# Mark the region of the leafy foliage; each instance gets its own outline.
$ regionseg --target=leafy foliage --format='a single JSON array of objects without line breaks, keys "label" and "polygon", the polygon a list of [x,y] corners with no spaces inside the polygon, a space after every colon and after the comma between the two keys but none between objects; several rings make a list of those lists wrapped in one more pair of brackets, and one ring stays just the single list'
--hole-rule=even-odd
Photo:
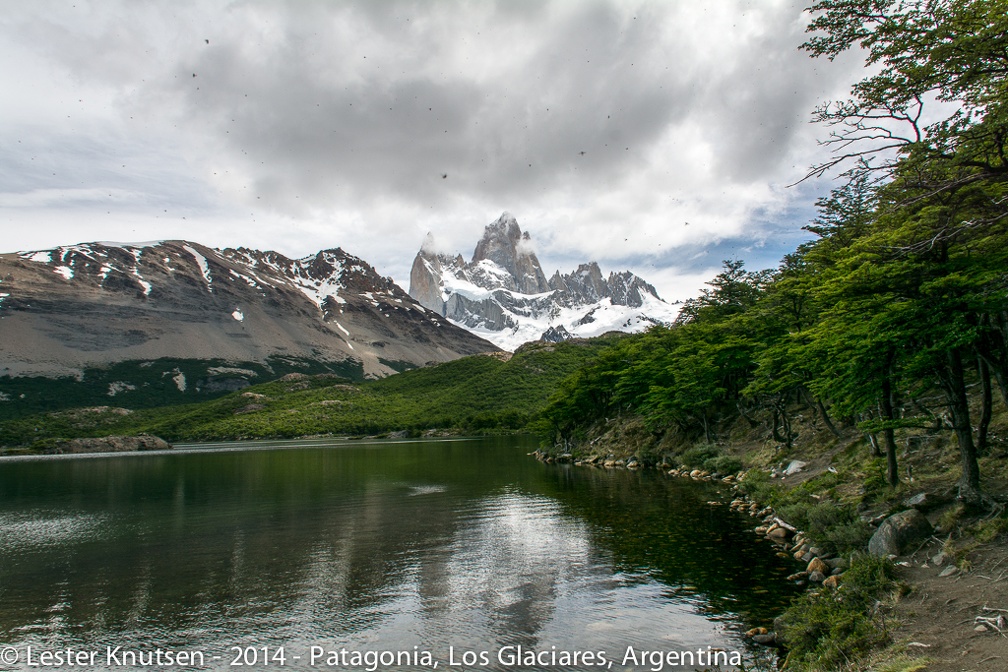
[{"label": "leafy foliage", "polygon": [[[623,340],[562,386],[543,413],[552,441],[574,443],[602,419],[628,412],[642,415],[655,433],[675,432],[690,440],[714,441],[724,420],[742,416],[754,426],[764,425],[774,441],[790,447],[795,437],[790,420],[796,406],[816,415],[834,432],[833,419],[858,426],[885,457],[886,481],[894,487],[899,481],[896,433],[944,415],[955,434],[961,457],[960,497],[973,504],[981,500],[977,454],[985,450],[995,383],[1008,403],[1008,135],[1008,4],[1003,0],[821,0],[813,4],[808,52],[829,58],[860,44],[874,72],[854,86],[851,100],[820,108],[816,116],[832,130],[826,143],[838,149],[834,159],[813,169],[812,175],[843,165],[848,180],[818,202],[818,216],[806,228],[818,238],[802,245],[772,272],[748,272],[740,261],[730,259],[701,295],[685,304],[675,329],[659,329]],[[982,389],[982,410],[972,415],[966,385],[977,381]],[[938,101],[939,116],[924,114]]]}]

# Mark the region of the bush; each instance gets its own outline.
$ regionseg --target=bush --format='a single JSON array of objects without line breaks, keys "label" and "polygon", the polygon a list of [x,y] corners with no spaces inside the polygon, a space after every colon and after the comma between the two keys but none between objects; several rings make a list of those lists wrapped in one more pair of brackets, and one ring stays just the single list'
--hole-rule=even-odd
[{"label": "bush", "polygon": [[743,467],[742,461],[737,457],[726,455],[722,455],[706,460],[703,464],[703,468],[709,471],[726,475],[738,473]]},{"label": "bush", "polygon": [[790,651],[790,664],[805,670],[831,670],[838,669],[855,657],[889,641],[889,633],[878,609],[879,601],[893,593],[896,588],[894,568],[889,561],[858,553],[852,559],[851,568],[844,575],[838,591],[825,590],[807,593],[798,598],[782,617],[781,636]]},{"label": "bush", "polygon": [[712,444],[697,444],[685,450],[679,457],[683,464],[688,467],[693,469],[704,468],[707,462],[719,456],[721,451],[718,447]]},{"label": "bush", "polygon": [[781,497],[781,491],[773,482],[768,473],[756,468],[749,470],[739,484],[739,488],[742,492],[753,500],[762,504],[774,506],[778,503]]},{"label": "bush", "polygon": [[863,549],[871,535],[870,529],[850,508],[841,506],[829,499],[811,502],[804,501],[781,506],[778,512],[787,521],[806,532],[807,536],[815,543],[824,547],[827,552],[844,554]]}]

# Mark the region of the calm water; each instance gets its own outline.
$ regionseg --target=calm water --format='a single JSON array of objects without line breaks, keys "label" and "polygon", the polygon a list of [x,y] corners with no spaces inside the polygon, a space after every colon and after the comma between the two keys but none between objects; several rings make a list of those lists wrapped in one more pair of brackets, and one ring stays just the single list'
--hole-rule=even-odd
[{"label": "calm water", "polygon": [[[657,669],[655,663],[624,662],[625,650],[746,650],[738,633],[779,613],[793,567],[747,529],[751,521],[709,502],[719,497],[715,487],[644,473],[544,465],[525,455],[535,446],[525,439],[352,443],[254,443],[165,454],[0,462],[0,648],[0,669],[48,669],[39,656],[97,652],[84,669],[115,668],[121,657],[108,658],[108,647],[150,655],[156,650],[200,652],[205,669],[224,669],[239,661],[280,668],[279,651],[289,669],[428,669],[449,670],[498,669],[607,669],[596,662],[543,659],[509,668],[497,658],[504,646],[535,652],[604,651],[608,669]],[[310,660],[313,645],[320,651],[409,651],[416,657],[385,666],[375,659]]]}]

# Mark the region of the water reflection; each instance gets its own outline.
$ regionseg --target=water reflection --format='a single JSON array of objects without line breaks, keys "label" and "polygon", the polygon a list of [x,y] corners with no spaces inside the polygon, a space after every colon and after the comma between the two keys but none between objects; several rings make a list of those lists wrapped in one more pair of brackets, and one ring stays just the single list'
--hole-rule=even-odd
[{"label": "water reflection", "polygon": [[[483,650],[512,645],[621,652],[629,645],[651,648],[739,647],[740,623],[772,616],[782,598],[752,591],[794,571],[761,546],[734,514],[706,503],[714,496],[708,488],[649,475],[568,469],[539,464],[525,455],[530,446],[512,439],[467,442],[415,442],[242,452],[213,452],[0,464],[0,642],[18,645],[145,645],[200,647],[227,655],[230,645],[281,644],[306,651],[311,644],[390,649],[425,647],[446,661],[449,647]],[[227,656],[209,666],[226,667]]]}]

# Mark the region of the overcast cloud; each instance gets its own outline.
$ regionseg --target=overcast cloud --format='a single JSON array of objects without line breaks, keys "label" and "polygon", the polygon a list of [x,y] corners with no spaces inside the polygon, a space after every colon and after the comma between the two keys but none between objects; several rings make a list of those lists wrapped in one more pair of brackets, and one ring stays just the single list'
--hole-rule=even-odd
[{"label": "overcast cloud", "polygon": [[857,58],[814,62],[796,48],[804,39],[803,1],[654,2],[592,1],[345,2],[304,0],[27,2],[0,1],[0,139],[0,222],[4,252],[96,240],[141,241],[181,237],[211,245],[270,248],[293,257],[340,245],[407,287],[409,266],[427,230],[447,249],[469,256],[485,225],[508,209],[531,234],[547,275],[593,258],[607,271],[631,268],[656,285],[666,299],[691,296],[727,257],[743,257],[752,268],[771,266],[802,239],[816,197],[830,189],[822,180],[789,188],[821,154],[825,129],[808,124],[814,106],[843,96],[862,74]]}]

